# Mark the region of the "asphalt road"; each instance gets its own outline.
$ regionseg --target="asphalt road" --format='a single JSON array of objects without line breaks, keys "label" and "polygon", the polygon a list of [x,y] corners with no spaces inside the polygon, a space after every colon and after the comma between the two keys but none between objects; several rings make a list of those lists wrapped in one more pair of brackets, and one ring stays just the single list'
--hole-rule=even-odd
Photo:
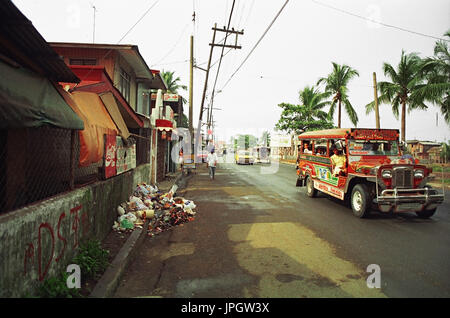
[{"label": "asphalt road", "polygon": [[[450,238],[449,195],[433,217],[427,220],[417,218],[414,213],[391,216],[375,213],[368,219],[355,218],[350,209],[337,200],[321,195],[313,199],[307,197],[303,188],[295,187],[296,176],[294,167],[286,164],[259,165],[237,165],[233,163],[220,163],[214,180],[210,180],[205,166],[199,167],[185,189],[178,194],[194,201],[197,206],[197,215],[194,221],[179,226],[152,238],[146,238],[134,261],[127,269],[114,297],[180,297],[184,298],[209,297],[287,298],[320,297],[450,297]],[[367,272],[367,268],[371,263],[379,266],[381,288],[369,288],[366,283],[372,272]]]},{"label": "asphalt road", "polygon": [[382,289],[384,294],[389,297],[450,297],[450,193],[446,190],[446,199],[431,219],[420,219],[413,213],[406,213],[389,216],[376,211],[367,219],[359,219],[353,216],[351,210],[338,200],[322,194],[317,198],[310,198],[306,196],[304,187],[295,187],[296,175],[294,166],[274,163],[272,169],[274,173],[265,174],[264,169],[270,170],[266,164],[263,169],[258,165],[227,165],[227,168],[236,173],[237,177],[242,178],[256,188],[276,194],[284,197],[288,203],[285,207],[292,216],[292,221],[300,223],[334,246],[337,255],[364,269],[370,264],[380,265]]}]

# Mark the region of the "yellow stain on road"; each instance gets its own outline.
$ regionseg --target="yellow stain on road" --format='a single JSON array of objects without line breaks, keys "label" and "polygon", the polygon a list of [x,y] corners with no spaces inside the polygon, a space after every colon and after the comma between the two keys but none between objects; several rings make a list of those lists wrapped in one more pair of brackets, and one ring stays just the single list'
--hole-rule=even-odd
[{"label": "yellow stain on road", "polygon": [[[269,223],[239,224],[231,225],[228,233],[230,240],[238,243],[233,250],[240,265],[251,274],[260,277],[258,288],[247,288],[245,292],[247,297],[285,297],[289,298],[306,297],[386,297],[380,289],[367,287],[366,279],[370,274],[348,261],[337,256],[332,246],[327,242],[316,236],[314,232],[298,223],[282,222],[284,223]],[[381,283],[383,278],[381,272]]]}]

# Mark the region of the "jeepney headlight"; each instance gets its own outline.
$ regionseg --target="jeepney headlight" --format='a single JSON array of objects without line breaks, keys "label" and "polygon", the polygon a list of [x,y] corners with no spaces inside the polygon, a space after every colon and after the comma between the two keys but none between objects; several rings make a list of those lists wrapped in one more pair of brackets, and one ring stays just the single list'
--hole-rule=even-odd
[{"label": "jeepney headlight", "polygon": [[414,172],[414,178],[420,179],[424,177],[424,170],[420,169],[416,169]]},{"label": "jeepney headlight", "polygon": [[392,178],[392,170],[388,169],[383,169],[381,173],[382,178],[389,179],[387,178]]}]

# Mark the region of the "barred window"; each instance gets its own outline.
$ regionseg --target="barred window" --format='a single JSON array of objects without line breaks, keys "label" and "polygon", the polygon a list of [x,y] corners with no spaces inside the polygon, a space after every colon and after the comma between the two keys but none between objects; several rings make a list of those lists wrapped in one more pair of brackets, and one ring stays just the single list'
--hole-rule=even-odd
[{"label": "barred window", "polygon": [[120,71],[120,75],[119,90],[122,94],[124,98],[125,98],[127,102],[130,102],[130,92],[131,78],[129,74],[127,73],[122,69]]}]

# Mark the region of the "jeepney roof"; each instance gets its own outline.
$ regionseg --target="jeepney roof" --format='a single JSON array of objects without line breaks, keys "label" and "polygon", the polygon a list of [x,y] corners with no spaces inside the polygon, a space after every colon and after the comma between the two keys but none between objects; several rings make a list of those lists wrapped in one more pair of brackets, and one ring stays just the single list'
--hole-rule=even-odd
[{"label": "jeepney roof", "polygon": [[306,132],[299,135],[298,137],[300,140],[305,139],[334,139],[345,138],[351,135],[360,135],[368,132],[379,133],[390,133],[395,135],[392,136],[398,136],[399,130],[397,129],[386,129],[364,128],[334,128],[336,129],[331,129],[312,131]]},{"label": "jeepney roof", "polygon": [[352,130],[349,128],[337,128],[335,129],[320,130],[314,131],[310,131],[303,133],[298,136],[299,139],[303,139],[328,138],[345,138],[345,136]]}]

